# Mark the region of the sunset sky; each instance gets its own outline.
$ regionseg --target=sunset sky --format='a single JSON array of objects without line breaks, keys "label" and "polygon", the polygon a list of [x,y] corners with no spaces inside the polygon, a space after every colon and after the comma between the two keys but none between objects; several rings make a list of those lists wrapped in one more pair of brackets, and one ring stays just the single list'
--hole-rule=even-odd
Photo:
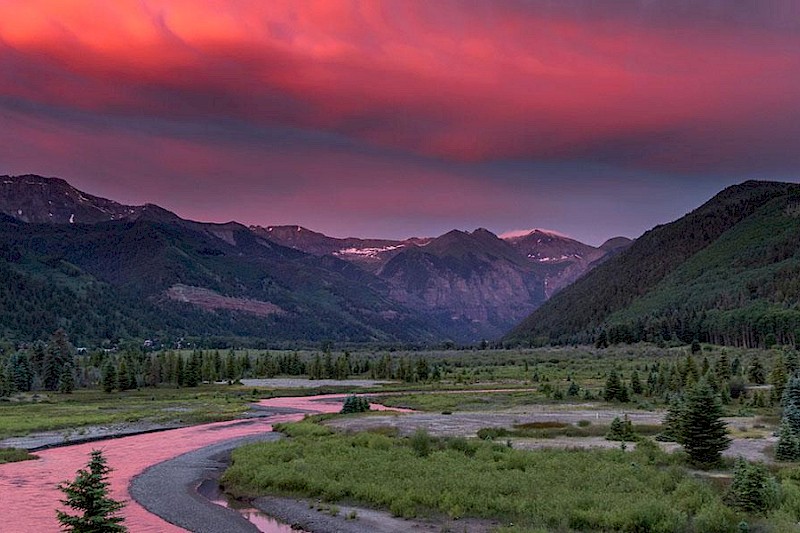
[{"label": "sunset sky", "polygon": [[0,174],[33,173],[61,177],[87,192],[126,203],[154,202],[187,218],[255,224],[299,224],[335,236],[406,237],[485,227],[497,233],[532,227],[551,228],[596,245],[612,235],[637,236],[650,227],[680,217],[729,184],[755,179],[800,181],[800,1],[483,1],[113,0],[0,0]]}]

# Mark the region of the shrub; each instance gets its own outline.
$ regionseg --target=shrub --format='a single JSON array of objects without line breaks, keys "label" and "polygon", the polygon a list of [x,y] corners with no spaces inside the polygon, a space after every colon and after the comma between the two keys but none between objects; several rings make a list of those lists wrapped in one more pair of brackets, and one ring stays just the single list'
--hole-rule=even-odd
[{"label": "shrub", "polygon": [[478,431],[477,435],[480,439],[487,440],[493,440],[497,438],[509,436],[509,432],[506,428],[500,427],[490,427],[488,428],[483,428]]},{"label": "shrub", "polygon": [[346,414],[366,412],[370,410],[370,406],[369,401],[365,398],[353,395],[346,397],[340,412],[342,414]]},{"label": "shrub", "polygon": [[712,502],[700,509],[695,518],[694,522],[696,531],[701,531],[705,533],[734,533],[739,530],[738,523],[739,523],[737,515],[733,510],[718,502]]},{"label": "shrub", "polygon": [[427,457],[430,453],[432,444],[430,435],[428,433],[425,429],[419,428],[411,438],[411,446],[418,457]]}]

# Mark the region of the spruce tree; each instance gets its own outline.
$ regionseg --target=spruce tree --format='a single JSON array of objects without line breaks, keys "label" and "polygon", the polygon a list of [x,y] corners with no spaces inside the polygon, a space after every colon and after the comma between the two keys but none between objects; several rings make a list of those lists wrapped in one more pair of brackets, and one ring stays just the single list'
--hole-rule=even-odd
[{"label": "spruce tree", "polygon": [[721,384],[723,384],[729,381],[731,377],[731,368],[729,359],[726,352],[723,350],[715,364],[714,370],[717,378]]},{"label": "spruce tree", "polygon": [[110,393],[118,387],[118,377],[116,367],[113,361],[109,358],[105,364],[102,373],[102,378],[103,388],[105,392]]},{"label": "spruce tree", "polygon": [[643,387],[640,380],[639,376],[638,371],[634,370],[631,377],[631,391],[635,394],[643,394]]},{"label": "spruce tree", "polygon": [[612,369],[608,376],[606,383],[604,392],[603,396],[606,401],[612,401],[619,398],[622,390],[622,385],[616,370]]},{"label": "spruce tree", "polygon": [[778,441],[775,450],[775,458],[780,461],[797,461],[800,457],[800,440],[791,428],[787,420],[783,419],[780,426],[778,434]]},{"label": "spruce tree", "polygon": [[68,364],[63,367],[58,383],[58,392],[65,394],[70,394],[74,391],[75,385],[75,380],[72,365]]},{"label": "spruce tree", "polygon": [[722,451],[728,448],[730,444],[725,423],[722,419],[722,407],[719,398],[713,391],[706,380],[702,380],[688,393],[681,422],[681,436],[685,450],[694,464],[704,466],[710,466],[719,462]]},{"label": "spruce tree", "polygon": [[787,376],[783,360],[782,358],[778,358],[775,363],[773,368],[769,376],[769,382],[772,387],[770,394],[770,403],[774,405],[781,401],[788,375]]},{"label": "spruce tree", "polygon": [[777,485],[762,465],[756,464],[751,464],[741,458],[737,460],[734,472],[734,477],[728,495],[729,501],[737,508],[747,513],[764,515],[777,504]]},{"label": "spruce tree", "polygon": [[783,461],[795,461],[800,460],[800,377],[793,377],[787,383],[782,396],[782,405],[783,409],[778,442],[776,446],[776,459]]},{"label": "spruce tree", "polygon": [[87,468],[79,470],[74,481],[61,483],[57,487],[67,496],[61,503],[79,512],[76,516],[60,510],[56,511],[58,519],[64,531],[75,533],[119,533],[129,531],[122,524],[125,518],[115,515],[124,507],[124,503],[112,499],[108,496],[109,488],[108,475],[111,470],[108,466],[100,450],[93,450]]},{"label": "spruce tree", "polygon": [[764,368],[758,357],[754,357],[748,369],[748,378],[750,382],[761,385],[766,384],[766,373]]},{"label": "spruce tree", "polygon": [[625,415],[623,420],[616,416],[610,425],[609,432],[605,435],[606,440],[617,441],[623,441],[634,442],[638,438],[634,430],[631,422],[627,415]]},{"label": "spruce tree", "polygon": [[682,445],[683,439],[683,429],[682,425],[684,418],[684,411],[685,407],[683,399],[679,396],[675,395],[670,402],[667,412],[662,425],[663,429],[657,440],[672,442],[676,442]]}]

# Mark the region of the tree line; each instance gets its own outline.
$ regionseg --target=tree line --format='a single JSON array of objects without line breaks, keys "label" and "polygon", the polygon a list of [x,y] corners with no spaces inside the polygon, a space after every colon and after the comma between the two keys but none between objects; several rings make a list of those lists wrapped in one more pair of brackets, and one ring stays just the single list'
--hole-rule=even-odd
[{"label": "tree line", "polygon": [[270,378],[278,376],[307,376],[311,379],[345,379],[355,376],[410,382],[439,380],[443,372],[438,365],[431,366],[424,357],[369,354],[354,356],[346,350],[337,355],[327,348],[321,353],[301,356],[298,352],[272,354],[268,352],[251,353],[228,350],[194,350],[190,352],[167,350],[148,352],[136,347],[129,347],[119,352],[100,350],[79,354],[70,342],[65,331],[59,328],[47,342],[37,342],[23,348],[6,350],[0,356],[0,396],[8,396],[17,392],[46,391],[72,392],[76,388],[100,387],[108,392],[166,385],[185,387],[196,387],[201,383],[225,381],[232,383],[245,378]]}]

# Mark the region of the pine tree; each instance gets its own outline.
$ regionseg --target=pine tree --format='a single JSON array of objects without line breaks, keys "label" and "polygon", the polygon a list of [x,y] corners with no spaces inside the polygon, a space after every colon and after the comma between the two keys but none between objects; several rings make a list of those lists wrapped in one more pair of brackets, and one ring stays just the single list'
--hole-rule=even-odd
[{"label": "pine tree", "polygon": [[783,419],[780,426],[778,434],[779,438],[775,450],[775,458],[780,461],[795,461],[800,459],[800,440],[797,435],[793,432],[787,420]]},{"label": "pine tree", "polygon": [[733,480],[728,494],[728,498],[734,507],[751,514],[765,514],[776,506],[778,489],[774,479],[770,477],[763,465],[751,464],[740,458],[736,463]]},{"label": "pine tree", "polygon": [[637,440],[637,436],[633,428],[633,426],[627,415],[625,415],[623,420],[616,416],[610,425],[609,432],[605,435],[606,440],[629,442],[633,442]]},{"label": "pine tree", "polygon": [[788,382],[785,387],[782,397],[782,405],[783,409],[778,442],[776,446],[776,459],[783,461],[795,461],[800,460],[800,377],[793,377]]},{"label": "pine tree", "polygon": [[72,366],[68,364],[63,367],[62,372],[59,378],[58,385],[58,392],[65,394],[70,394],[74,391],[75,387],[75,383],[74,372]]},{"label": "pine tree", "polygon": [[606,383],[604,392],[603,396],[606,401],[612,401],[619,398],[622,389],[622,385],[616,370],[612,369],[608,376]]},{"label": "pine tree", "polygon": [[602,349],[607,348],[609,344],[607,334],[605,330],[601,330],[596,339],[595,344],[595,348]]},{"label": "pine tree", "polygon": [[723,350],[715,364],[714,370],[718,380],[719,380],[719,383],[723,384],[729,381],[731,377],[731,368],[729,359],[726,352]]},{"label": "pine tree", "polygon": [[640,380],[639,376],[638,371],[634,370],[631,377],[631,391],[635,394],[642,394],[643,390],[643,387]]},{"label": "pine tree", "polygon": [[751,383],[760,384],[762,385],[766,383],[766,375],[765,370],[763,366],[758,357],[754,357],[748,370],[748,378]]},{"label": "pine tree", "polygon": [[365,398],[353,395],[346,397],[340,413],[343,414],[366,412],[370,410],[370,406],[369,401]]},{"label": "pine tree", "polygon": [[787,372],[790,375],[794,375],[800,368],[800,360],[798,357],[798,353],[796,349],[787,349],[784,353],[784,361]]},{"label": "pine tree", "polygon": [[701,380],[690,392],[687,398],[681,422],[682,439],[685,450],[694,464],[708,466],[718,463],[722,453],[730,444],[725,423],[722,419],[722,408],[720,400],[705,380]]},{"label": "pine tree", "polygon": [[119,533],[129,531],[122,524],[125,518],[115,515],[124,507],[124,503],[113,500],[108,496],[109,488],[108,475],[111,470],[108,466],[100,450],[93,450],[87,468],[79,470],[74,481],[60,483],[58,488],[67,496],[61,503],[81,513],[74,516],[60,510],[56,512],[59,521],[63,529],[68,532],[79,533]]},{"label": "pine tree", "polygon": [[769,382],[772,386],[770,393],[770,403],[774,405],[781,401],[788,375],[787,376],[783,360],[782,358],[778,358],[775,363],[773,368],[769,376]]},{"label": "pine tree", "polygon": [[692,342],[691,345],[691,353],[694,354],[699,353],[701,350],[701,346],[699,340],[695,338]]},{"label": "pine tree", "polygon": [[103,368],[102,377],[103,388],[105,392],[110,393],[118,387],[118,378],[116,366],[115,366],[113,361],[109,358]]},{"label": "pine tree", "polygon": [[682,425],[684,417],[684,404],[683,400],[680,396],[676,395],[671,400],[662,425],[663,427],[662,433],[658,436],[657,440],[672,442],[682,443],[683,433]]}]

